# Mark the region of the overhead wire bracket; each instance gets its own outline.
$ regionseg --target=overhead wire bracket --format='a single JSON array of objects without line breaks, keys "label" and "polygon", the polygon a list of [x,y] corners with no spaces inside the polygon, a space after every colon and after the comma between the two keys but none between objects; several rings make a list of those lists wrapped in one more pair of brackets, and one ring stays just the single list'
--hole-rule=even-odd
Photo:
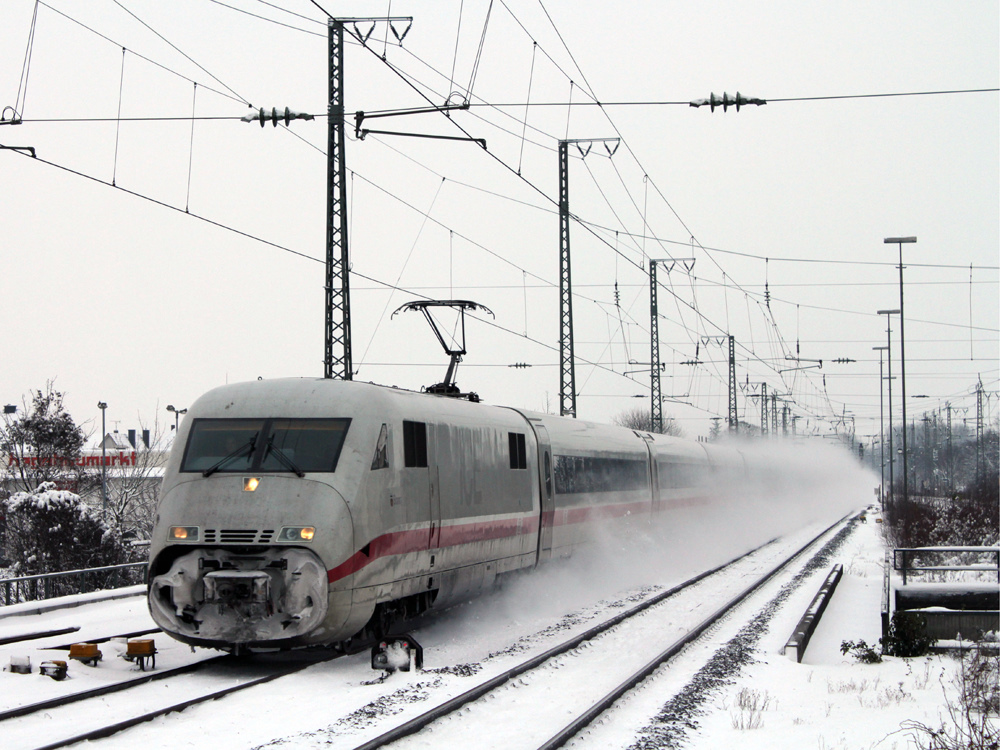
[{"label": "overhead wire bracket", "polygon": [[10,146],[0,145],[0,150],[11,150],[19,152],[24,152],[34,158],[36,155],[35,148],[30,146]]},{"label": "overhead wire bracket", "polygon": [[815,363],[807,365],[782,369],[778,370],[779,374],[786,372],[813,369],[822,369],[823,363],[823,359],[810,359],[795,357],[786,354],[785,360],[798,363],[803,362],[810,362]]},{"label": "overhead wire bracket", "polygon": [[363,111],[355,111],[355,135],[358,140],[363,140],[369,134],[402,136],[443,140],[470,141],[477,143],[483,148],[487,148],[485,139],[460,136],[449,136],[432,134],[410,133],[397,131],[375,130],[361,127],[365,120],[379,118],[431,113],[447,113],[453,110],[469,110],[468,101],[461,104],[436,106],[421,108],[385,111],[374,113],[367,113]]}]

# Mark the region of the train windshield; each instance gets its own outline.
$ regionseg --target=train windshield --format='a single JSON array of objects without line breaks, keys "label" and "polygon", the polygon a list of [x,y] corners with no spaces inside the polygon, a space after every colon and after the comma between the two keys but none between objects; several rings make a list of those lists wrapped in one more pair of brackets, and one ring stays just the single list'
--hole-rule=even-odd
[{"label": "train windshield", "polygon": [[181,468],[181,472],[200,472],[207,476],[217,472],[226,473],[255,471],[278,472],[292,472],[301,476],[306,472],[334,472],[351,419],[274,419],[196,419],[193,424]]},{"label": "train windshield", "polygon": [[271,472],[275,471],[298,470],[302,472],[334,472],[350,420],[346,419],[275,419],[270,422],[259,470]]}]

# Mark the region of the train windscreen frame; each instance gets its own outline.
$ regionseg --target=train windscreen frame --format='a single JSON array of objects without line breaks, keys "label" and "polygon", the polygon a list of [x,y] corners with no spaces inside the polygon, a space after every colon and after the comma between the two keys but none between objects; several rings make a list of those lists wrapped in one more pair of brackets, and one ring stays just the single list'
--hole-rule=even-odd
[{"label": "train windscreen frame", "polygon": [[291,472],[301,475],[307,472],[331,473],[335,472],[350,424],[351,418],[196,418],[192,424],[180,470],[183,474],[199,472],[207,476],[213,473],[230,473],[261,472],[276,473]]}]

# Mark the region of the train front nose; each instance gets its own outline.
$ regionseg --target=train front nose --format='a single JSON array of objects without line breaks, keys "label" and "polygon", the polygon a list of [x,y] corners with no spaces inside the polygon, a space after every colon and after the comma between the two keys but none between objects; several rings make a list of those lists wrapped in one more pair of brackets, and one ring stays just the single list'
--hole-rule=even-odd
[{"label": "train front nose", "polygon": [[191,644],[222,648],[246,645],[263,648],[298,646],[316,642],[333,625],[347,617],[330,605],[326,557],[339,557],[354,544],[348,508],[340,494],[323,483],[264,476],[251,496],[244,491],[241,477],[213,477],[176,486],[160,500],[161,521],[153,535],[165,536],[165,543],[155,554],[150,568],[149,607],[155,623],[175,637]]}]

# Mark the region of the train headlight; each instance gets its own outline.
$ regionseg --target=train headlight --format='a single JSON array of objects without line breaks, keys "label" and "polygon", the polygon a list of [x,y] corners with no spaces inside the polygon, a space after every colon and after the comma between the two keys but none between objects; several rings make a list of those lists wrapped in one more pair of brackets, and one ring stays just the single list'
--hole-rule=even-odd
[{"label": "train headlight", "polygon": [[260,484],[260,477],[243,477],[243,491],[254,492]]},{"label": "train headlight", "polygon": [[199,527],[195,526],[171,526],[168,531],[168,541],[195,542],[199,540]]},{"label": "train headlight", "polygon": [[277,541],[282,542],[308,542],[312,540],[315,534],[315,527],[294,526],[292,527],[282,527],[278,534]]}]

